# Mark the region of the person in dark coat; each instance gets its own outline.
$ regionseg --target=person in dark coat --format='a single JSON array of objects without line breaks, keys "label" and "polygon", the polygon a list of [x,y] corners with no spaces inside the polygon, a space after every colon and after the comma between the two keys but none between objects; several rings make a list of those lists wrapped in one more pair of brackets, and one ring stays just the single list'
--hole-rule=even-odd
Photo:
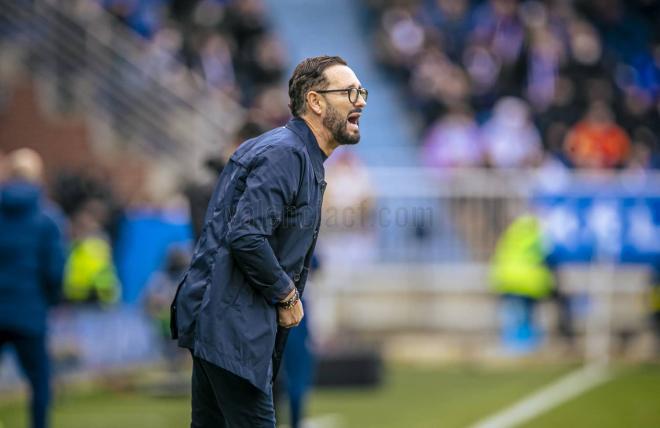
[{"label": "person in dark coat", "polygon": [[272,391],[272,382],[278,370],[289,328],[301,323],[304,311],[299,297],[303,293],[320,226],[321,204],[325,186],[323,161],[340,145],[358,143],[360,137],[359,118],[366,104],[367,92],[342,58],[323,56],[306,59],[297,66],[289,82],[290,107],[294,118],[286,124],[245,142],[232,155],[220,176],[206,214],[205,226],[195,248],[191,264],[181,283],[171,308],[172,333],[180,346],[190,349],[193,357],[192,394],[192,427],[275,427]]},{"label": "person in dark coat", "polygon": [[0,351],[7,344],[12,344],[31,387],[31,414],[33,427],[46,427],[48,423],[48,410],[50,399],[50,374],[46,330],[48,308],[58,300],[60,294],[65,257],[61,233],[56,223],[43,206],[39,182],[41,175],[41,161],[38,154],[28,149],[19,149],[9,155],[9,180],[1,186],[0,195]]}]

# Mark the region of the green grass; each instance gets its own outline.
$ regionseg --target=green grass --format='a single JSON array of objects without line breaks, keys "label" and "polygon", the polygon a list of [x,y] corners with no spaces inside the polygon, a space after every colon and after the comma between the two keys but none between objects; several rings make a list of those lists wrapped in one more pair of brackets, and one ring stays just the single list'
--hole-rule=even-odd
[{"label": "green grass", "polygon": [[498,410],[567,372],[569,367],[551,367],[527,368],[522,370],[506,369],[481,369],[465,367],[461,368],[427,369],[401,368],[390,370],[383,388],[371,390],[355,391],[348,390],[320,391],[313,394],[310,403],[310,414],[339,414],[344,427],[404,427],[408,428],[423,427],[464,427],[490,413]]},{"label": "green grass", "polygon": [[[464,427],[511,404],[519,399],[556,379],[573,368],[568,366],[507,368],[492,369],[460,367],[426,369],[396,366],[388,370],[385,383],[380,388],[358,389],[317,390],[310,397],[308,412],[311,416],[335,415],[340,428],[367,428]],[[543,415],[525,426],[530,427],[655,427],[660,426],[660,366],[619,367],[613,380]],[[88,393],[67,391],[58,395],[54,409],[54,428],[95,427],[93,428],[184,427],[189,425],[189,398],[157,398],[135,392],[117,392],[99,391]],[[0,401],[0,428],[27,427],[24,403],[16,400]]]},{"label": "green grass", "polygon": [[602,428],[627,427],[643,428],[648,427],[660,427],[660,366],[656,365],[621,368],[615,371],[615,379],[576,398],[539,417],[525,427],[552,428],[559,426],[594,427]]},{"label": "green grass", "polygon": [[[189,401],[185,399],[173,399],[153,398],[148,396],[132,393],[122,393],[100,392],[89,395],[73,395],[57,398],[54,408],[53,423],[54,428],[116,428],[149,427],[184,427],[189,426]],[[5,425],[1,428],[27,427],[24,403],[10,402],[0,408],[0,420]]]}]

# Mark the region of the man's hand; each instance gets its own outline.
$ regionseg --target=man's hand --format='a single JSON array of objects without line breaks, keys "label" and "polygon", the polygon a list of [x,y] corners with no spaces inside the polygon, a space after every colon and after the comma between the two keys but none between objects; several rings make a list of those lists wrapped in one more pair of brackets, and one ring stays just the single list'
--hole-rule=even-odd
[{"label": "man's hand", "polygon": [[[277,308],[278,312],[278,324],[282,327],[287,328],[291,328],[296,326],[300,323],[303,318],[304,314],[302,303],[300,299],[299,298],[297,302],[291,308],[287,309],[280,307]],[[286,301],[294,297],[296,293],[296,290],[294,290],[283,300]]]}]

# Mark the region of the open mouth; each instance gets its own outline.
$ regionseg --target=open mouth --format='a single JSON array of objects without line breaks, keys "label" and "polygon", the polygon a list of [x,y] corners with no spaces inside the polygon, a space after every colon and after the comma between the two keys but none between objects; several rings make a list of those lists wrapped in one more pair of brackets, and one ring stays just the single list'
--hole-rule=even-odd
[{"label": "open mouth", "polygon": [[349,124],[354,126],[357,128],[359,128],[359,122],[361,114],[359,113],[352,113],[348,116],[347,120]]}]

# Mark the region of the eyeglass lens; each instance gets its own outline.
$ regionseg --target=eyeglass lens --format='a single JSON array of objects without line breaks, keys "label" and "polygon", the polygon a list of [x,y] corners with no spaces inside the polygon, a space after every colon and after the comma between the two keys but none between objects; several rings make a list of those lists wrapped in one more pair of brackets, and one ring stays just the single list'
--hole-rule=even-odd
[{"label": "eyeglass lens", "polygon": [[364,101],[367,101],[368,95],[368,91],[364,88],[351,88],[348,90],[349,100],[352,103],[356,103],[358,100],[358,96],[362,94]]}]

